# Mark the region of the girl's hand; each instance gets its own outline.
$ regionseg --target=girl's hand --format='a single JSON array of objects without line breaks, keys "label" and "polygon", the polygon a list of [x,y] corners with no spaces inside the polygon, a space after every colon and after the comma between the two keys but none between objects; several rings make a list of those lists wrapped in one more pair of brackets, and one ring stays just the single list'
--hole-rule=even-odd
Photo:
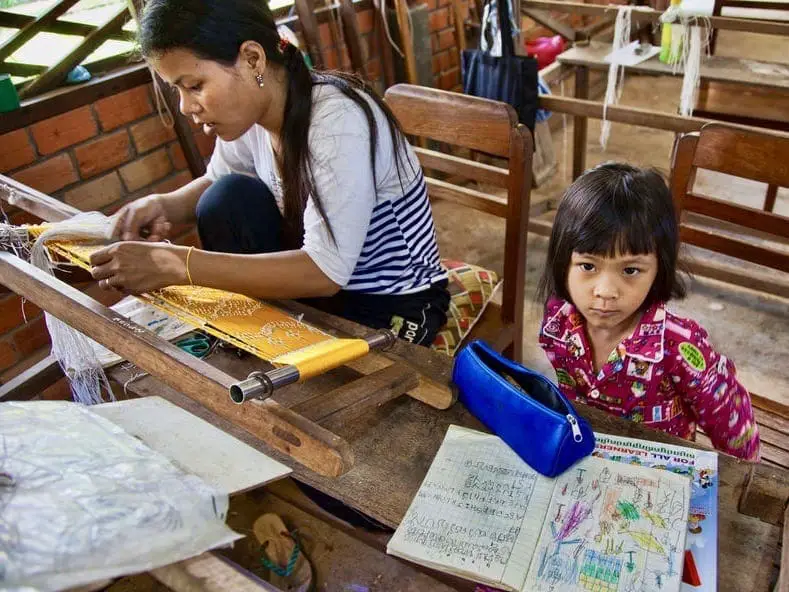
[{"label": "girl's hand", "polygon": [[162,201],[161,196],[154,194],[134,201],[124,207],[116,213],[112,236],[125,241],[144,240],[151,242],[160,242],[169,235],[171,225]]},{"label": "girl's hand", "polygon": [[99,281],[99,287],[108,290],[113,289],[132,294],[137,294],[154,290],[173,285],[188,284],[185,259],[188,252],[188,248],[162,243],[136,242],[121,242],[106,247],[94,253],[90,259],[92,276]]}]

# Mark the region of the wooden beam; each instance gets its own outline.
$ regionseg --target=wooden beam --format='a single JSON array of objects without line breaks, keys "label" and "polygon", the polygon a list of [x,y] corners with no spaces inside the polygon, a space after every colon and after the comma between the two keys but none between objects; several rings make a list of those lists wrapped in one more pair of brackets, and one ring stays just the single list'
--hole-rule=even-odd
[{"label": "wooden beam", "polygon": [[[737,508],[739,512],[748,516],[753,516],[766,523],[778,525],[782,524],[789,497],[789,479],[786,471],[777,470],[763,464],[752,464],[747,481],[741,492]],[[781,566],[785,569],[789,566]]]},{"label": "wooden beam", "polygon": [[367,59],[361,39],[356,12],[354,8],[352,0],[340,0],[339,5],[339,11],[344,40],[351,64],[352,70],[367,79],[366,67]]},{"label": "wooden beam", "polygon": [[683,199],[682,205],[683,211],[694,212],[701,215],[724,220],[740,226],[763,232],[778,237],[789,239],[789,218],[760,209],[733,203],[724,200],[687,192]]},{"label": "wooden beam", "polygon": [[492,184],[506,189],[508,181],[508,173],[507,169],[478,162],[425,148],[415,147],[414,150],[418,157],[423,168],[442,172],[478,182]]},{"label": "wooden beam", "polygon": [[[703,126],[716,120],[693,117],[685,117],[670,113],[632,107],[609,105],[606,111],[606,118],[611,121],[618,122],[679,133],[687,133],[700,130]],[[539,95],[539,106],[554,112],[565,113],[576,116],[603,119],[603,104],[599,102],[555,95]],[[723,122],[729,127],[735,128],[750,132],[764,133],[764,129],[727,122]],[[789,133],[777,131],[771,131],[771,133],[789,138]]]},{"label": "wooden beam", "polygon": [[607,29],[614,26],[615,22],[614,18],[606,18],[598,21],[578,30],[578,33],[581,39],[589,39],[596,35],[601,33]]},{"label": "wooden beam", "polygon": [[322,70],[325,66],[321,49],[320,36],[318,28],[318,22],[312,0],[294,0],[294,5],[306,44],[306,48],[314,67]]},{"label": "wooden beam", "polygon": [[381,13],[381,3],[386,4],[386,0],[373,0],[374,20],[377,39],[380,54],[384,84],[384,88],[388,88],[396,83],[394,68],[394,60],[393,51],[388,39],[387,32],[387,24],[384,17]]},{"label": "wooden beam", "polygon": [[756,1],[754,0],[724,0],[722,3],[722,8],[742,8],[764,10],[779,10],[789,11],[789,2]]},{"label": "wooden beam", "polygon": [[47,91],[61,84],[71,70],[78,65],[107,39],[109,33],[120,30],[123,25],[129,20],[130,16],[127,6],[123,4],[108,21],[85,38],[81,44],[55,65],[42,74],[21,91],[20,98],[26,98]]},{"label": "wooden beam", "polygon": [[353,455],[347,442],[325,429],[283,407],[271,399],[237,405],[230,400],[229,389],[235,379],[135,324],[76,289],[63,283],[10,253],[0,253],[0,282],[74,328],[87,334],[103,345],[196,402],[317,473],[328,476],[338,476],[351,468]]},{"label": "wooden beam", "polygon": [[[784,36],[789,36],[789,23],[774,21],[714,16],[704,18],[714,28]],[[596,5],[577,2],[567,2],[555,0],[522,0],[522,12],[528,9],[537,9],[591,16],[609,16],[615,14],[616,5]],[[645,9],[640,8],[631,12],[633,22],[637,24],[644,23],[658,23],[663,11]]]},{"label": "wooden beam", "polygon": [[68,219],[81,211],[67,204],[29,187],[11,178],[0,174],[0,198],[11,205],[19,208],[44,220],[53,222]]},{"label": "wooden beam", "polygon": [[46,66],[32,64],[9,62],[0,62],[0,69],[3,73],[12,75],[13,76],[26,77],[39,75],[47,70]]},{"label": "wooden beam", "polygon": [[522,14],[530,18],[540,25],[549,29],[555,33],[570,41],[575,41],[579,39],[578,32],[574,28],[552,16],[549,11],[524,7],[522,10]]},{"label": "wooden beam", "polygon": [[400,35],[400,45],[402,50],[405,55],[405,69],[407,82],[414,85],[419,85],[415,54],[413,44],[413,33],[410,27],[409,9],[407,0],[394,0],[396,10],[397,22]]},{"label": "wooden beam", "polygon": [[[85,37],[96,31],[99,28],[95,25],[66,21],[55,20],[46,27],[44,31],[58,34],[80,36]],[[22,14],[7,12],[0,10],[0,27],[18,29],[22,29],[36,20],[36,17]],[[131,42],[135,42],[135,33],[128,31],[120,30],[109,34],[108,39]]]},{"label": "wooden beam", "polygon": [[465,50],[467,45],[466,42],[465,25],[462,8],[460,0],[452,0],[451,7],[452,7],[453,23],[456,41],[456,46],[458,53],[458,64],[462,63],[462,54]]},{"label": "wooden beam", "polygon": [[29,400],[39,395],[45,389],[64,377],[62,369],[58,362],[50,355],[0,386],[0,402]]},{"label": "wooden beam", "polygon": [[14,111],[12,117],[0,117],[0,134],[6,133],[94,102],[102,98],[133,88],[150,81],[150,74],[145,64],[135,64],[123,68],[117,71],[95,78],[83,84],[61,88],[43,94],[23,101],[20,109]]},{"label": "wooden beam", "polygon": [[507,198],[501,198],[469,188],[463,187],[432,178],[426,177],[426,182],[430,198],[444,200],[498,216],[507,219]]},{"label": "wooden beam", "polygon": [[69,10],[69,9],[80,0],[59,0],[42,14],[26,25],[0,46],[0,63],[4,60],[39,32],[44,30],[60,16]]},{"label": "wooden beam", "polygon": [[[588,129],[587,121],[586,117],[575,116],[573,123],[573,149],[572,172],[572,178],[575,179],[581,175],[585,169]],[[585,101],[589,99],[589,68],[582,66],[578,66],[575,71],[575,75],[574,94],[577,101]]]}]

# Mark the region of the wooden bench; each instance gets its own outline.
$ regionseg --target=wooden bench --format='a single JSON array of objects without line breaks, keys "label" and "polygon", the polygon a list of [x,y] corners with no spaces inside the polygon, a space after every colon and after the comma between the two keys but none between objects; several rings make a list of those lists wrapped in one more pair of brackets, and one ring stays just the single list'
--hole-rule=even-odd
[{"label": "wooden bench", "polygon": [[[681,235],[684,242],[783,272],[789,273],[789,249],[782,248],[789,237],[789,218],[773,213],[772,206],[778,187],[789,187],[789,138],[768,133],[749,132],[732,128],[722,124],[708,124],[699,132],[684,135],[676,141],[672,165],[671,188],[681,220]],[[763,394],[751,393],[763,441],[763,457],[766,462],[789,468],[789,403],[768,398]],[[707,170],[765,183],[768,187],[765,207],[761,209],[747,207],[696,192],[694,186],[697,170]],[[739,230],[737,238],[714,230],[714,221],[732,225]],[[701,226],[688,220],[691,212],[713,221],[713,225],[707,224]],[[757,241],[747,239],[755,232],[760,233]],[[764,237],[773,237],[776,242],[766,242]]]},{"label": "wooden bench", "polygon": [[[716,56],[711,56],[702,59],[701,70],[701,82],[708,81],[722,82],[731,85],[736,84],[741,91],[760,89],[771,91],[775,90],[789,94],[789,65]],[[576,78],[575,97],[581,99],[589,99],[589,69],[607,70],[609,66],[604,59],[611,51],[611,43],[592,41],[587,47],[576,46],[558,56],[559,62],[576,68]],[[573,179],[579,176],[585,168],[585,158],[587,139],[587,118],[583,116],[575,116],[574,123]],[[626,67],[626,72],[634,72],[658,75],[683,75],[681,70],[675,71],[674,66],[660,62],[656,55],[650,59],[635,66]]]},{"label": "wooden bench", "polygon": [[[532,175],[531,160],[533,149],[532,135],[526,127],[519,123],[514,109],[507,104],[450,92],[400,83],[387,90],[385,99],[407,134],[506,159],[508,168],[497,167],[421,147],[415,149],[425,172],[429,195],[434,200],[440,199],[504,218],[506,226],[504,253],[503,292],[500,305],[494,302],[485,310],[482,322],[476,324],[471,336],[488,338],[497,349],[507,352],[512,359],[522,360],[527,233]],[[506,198],[498,197],[440,178],[437,172],[456,180],[470,179],[506,189]]]},{"label": "wooden bench", "polygon": [[[752,126],[785,131],[789,131],[789,91],[753,87],[744,89],[742,85],[717,81],[706,81],[700,86],[694,116],[715,119]],[[785,67],[789,70],[789,64]]]}]

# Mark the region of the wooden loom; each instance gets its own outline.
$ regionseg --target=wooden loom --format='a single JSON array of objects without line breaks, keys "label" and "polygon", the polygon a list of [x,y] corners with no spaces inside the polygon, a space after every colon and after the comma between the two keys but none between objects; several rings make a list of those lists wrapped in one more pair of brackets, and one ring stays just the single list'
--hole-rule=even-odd
[{"label": "wooden loom", "polygon": [[[454,401],[454,396],[448,387],[427,377],[401,355],[371,353],[357,360],[343,364],[362,376],[311,398],[308,405],[300,404],[297,409],[286,408],[271,398],[250,400],[243,405],[236,404],[228,394],[240,383],[237,379],[194,357],[132,322],[61,280],[52,277],[11,253],[0,253],[0,283],[75,328],[211,411],[319,474],[331,477],[341,475],[353,465],[353,456],[347,442],[332,432],[331,428],[351,421],[366,410],[406,394],[438,409],[447,409]],[[81,212],[76,209],[0,174],[0,199],[48,222],[61,221]],[[39,390],[48,384],[34,374],[29,383]],[[38,368],[52,376],[52,365],[57,363],[50,360],[47,368]],[[401,351],[413,345],[398,342],[396,349]],[[261,371],[272,367],[261,360]],[[373,347],[380,338],[373,336]]]}]

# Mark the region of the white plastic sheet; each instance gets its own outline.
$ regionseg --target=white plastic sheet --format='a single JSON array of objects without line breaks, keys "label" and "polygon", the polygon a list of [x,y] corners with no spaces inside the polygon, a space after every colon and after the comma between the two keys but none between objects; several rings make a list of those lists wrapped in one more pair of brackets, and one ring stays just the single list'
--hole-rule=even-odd
[{"label": "white plastic sheet", "polygon": [[57,590],[101,579],[148,570],[193,556],[241,538],[224,524],[229,500],[195,476],[187,474],[112,423],[76,403],[39,401],[0,404],[0,589],[9,590],[31,588],[43,591]]}]

